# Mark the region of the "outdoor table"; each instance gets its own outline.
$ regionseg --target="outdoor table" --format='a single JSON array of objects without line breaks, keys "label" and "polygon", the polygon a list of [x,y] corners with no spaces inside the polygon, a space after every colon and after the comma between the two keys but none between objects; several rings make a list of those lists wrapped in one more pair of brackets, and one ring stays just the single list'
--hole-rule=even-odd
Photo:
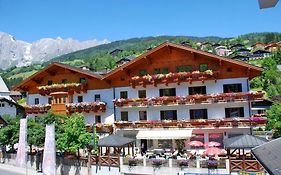
[{"label": "outdoor table", "polygon": [[156,154],[160,154],[164,153],[164,150],[162,149],[154,149],[154,153]]}]

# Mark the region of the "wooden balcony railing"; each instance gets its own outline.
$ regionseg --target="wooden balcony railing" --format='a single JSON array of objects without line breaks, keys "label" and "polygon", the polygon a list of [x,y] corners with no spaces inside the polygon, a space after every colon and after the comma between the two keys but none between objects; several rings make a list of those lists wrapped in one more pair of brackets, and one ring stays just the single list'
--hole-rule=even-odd
[{"label": "wooden balcony railing", "polygon": [[[107,124],[97,123],[96,126],[96,132],[101,133],[113,133],[113,125],[111,124]],[[86,127],[87,131],[92,133],[93,131],[92,125],[90,124],[86,124]]]},{"label": "wooden balcony railing", "polygon": [[29,114],[43,114],[49,112],[47,111],[51,109],[51,105],[47,104],[48,105],[36,105],[24,106],[25,110],[26,113]]},{"label": "wooden balcony railing", "polygon": [[130,81],[131,85],[134,89],[135,86],[141,86],[146,87],[146,85],[151,85],[157,86],[157,84],[164,84],[168,85],[170,83],[175,83],[179,84],[183,82],[190,82],[190,83],[194,81],[201,81],[203,82],[207,80],[215,80],[219,72],[217,71],[208,70],[204,72],[197,71],[189,72],[170,73],[166,74],[160,74],[140,76],[136,76],[132,77]]},{"label": "wooden balcony railing", "polygon": [[175,105],[196,104],[204,104],[225,102],[246,101],[251,101],[262,100],[264,95],[264,93],[258,92],[240,92],[236,93],[231,93],[209,94],[200,94],[184,96],[165,96],[161,97],[141,98],[137,98],[119,99],[113,100],[113,102],[117,107],[130,106],[138,106],[159,105]]},{"label": "wooden balcony railing", "polygon": [[204,120],[206,119],[190,120],[162,120],[140,121],[118,121],[114,123],[116,128],[121,129],[132,129],[137,128],[141,129],[152,128],[206,128],[233,127],[242,127],[259,126],[263,126],[266,124],[267,120],[266,118],[257,117],[254,117],[250,118],[240,118],[214,119],[210,119]]},{"label": "wooden balcony railing", "polygon": [[240,171],[243,170],[241,171],[255,172],[259,172],[263,171],[263,168],[257,160],[241,160],[243,159],[238,160],[230,159],[230,171],[232,172],[236,171]]},{"label": "wooden balcony railing", "polygon": [[88,91],[87,90],[87,84],[85,83],[65,83],[60,84],[55,84],[44,86],[38,86],[39,94],[44,95],[49,95],[50,93],[57,92],[68,92],[69,94],[73,94],[74,92],[79,93]]},{"label": "wooden balcony railing", "polygon": [[92,111],[93,112],[105,112],[106,110],[106,103],[102,102],[83,102],[79,103],[74,103],[66,104],[66,107],[69,113],[80,112],[84,112],[88,113]]}]

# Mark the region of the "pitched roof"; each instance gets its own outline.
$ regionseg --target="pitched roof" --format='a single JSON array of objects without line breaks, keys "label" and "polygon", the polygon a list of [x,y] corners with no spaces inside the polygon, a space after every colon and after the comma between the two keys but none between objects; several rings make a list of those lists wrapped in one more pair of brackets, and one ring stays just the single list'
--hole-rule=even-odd
[{"label": "pitched roof", "polygon": [[1,76],[0,77],[0,92],[10,92],[7,86]]},{"label": "pitched roof", "polygon": [[265,143],[269,141],[268,140],[264,138],[255,136],[254,135],[250,135],[246,134],[248,135],[242,135],[225,139],[223,141],[225,148],[236,149],[248,149],[253,148],[260,145]]},{"label": "pitched roof", "polygon": [[113,135],[110,135],[99,140],[98,142],[98,146],[107,147],[120,147],[128,145],[130,143],[134,142],[135,140],[136,139],[132,139],[125,137],[119,136],[115,134],[111,134]]},{"label": "pitched roof", "polygon": [[122,70],[126,67],[131,65],[141,60],[146,58],[149,55],[165,47],[172,47],[188,51],[194,53],[199,54],[210,57],[220,60],[232,63],[238,65],[246,67],[257,70],[258,71],[263,71],[263,69],[259,67],[249,64],[245,62],[234,60],[216,55],[211,53],[195,49],[191,48],[192,47],[187,47],[175,44],[169,42],[165,42],[163,43],[149,51],[137,57],[133,60],[113,70],[107,74],[105,75],[103,79],[105,79]]},{"label": "pitched roof", "polygon": [[21,86],[29,81],[39,75],[43,72],[54,66],[56,66],[70,70],[76,72],[86,75],[87,75],[94,78],[101,79],[102,77],[102,76],[95,73],[89,70],[81,69],[76,67],[61,63],[55,62],[54,62],[50,64],[41,70],[37,72],[23,81],[18,84],[14,87],[11,89],[16,90],[18,90],[20,86]]},{"label": "pitched roof", "polygon": [[279,139],[276,139],[252,149],[252,152],[253,154],[256,158],[266,170],[269,174],[274,175],[281,175],[281,168],[280,164],[281,160],[281,150],[280,152],[281,144],[281,138],[277,138]]},{"label": "pitched roof", "polygon": [[258,54],[267,53],[271,53],[269,51],[261,50],[257,50],[252,53],[254,54]]},{"label": "pitched roof", "polygon": [[22,108],[23,110],[23,106],[20,105],[12,100],[10,100],[4,97],[0,97],[0,102],[3,102],[4,101],[19,108]]}]

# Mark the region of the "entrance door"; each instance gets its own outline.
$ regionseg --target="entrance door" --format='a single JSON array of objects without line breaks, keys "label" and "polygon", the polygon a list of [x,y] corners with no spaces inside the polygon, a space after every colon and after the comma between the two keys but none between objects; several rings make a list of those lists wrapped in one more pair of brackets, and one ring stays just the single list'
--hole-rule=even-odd
[{"label": "entrance door", "polygon": [[147,140],[141,139],[141,152],[142,154],[146,152],[147,150]]}]

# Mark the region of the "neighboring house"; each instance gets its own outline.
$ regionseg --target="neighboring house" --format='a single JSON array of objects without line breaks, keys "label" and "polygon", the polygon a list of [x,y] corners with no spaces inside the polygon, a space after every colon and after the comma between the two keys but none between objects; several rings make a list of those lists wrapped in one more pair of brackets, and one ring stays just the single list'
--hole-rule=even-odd
[{"label": "neighboring house", "polygon": [[271,56],[271,52],[263,50],[258,50],[254,51],[250,56],[250,59],[253,60],[257,59],[261,59]]},{"label": "neighboring house", "polygon": [[260,50],[264,50],[264,49],[266,45],[265,43],[258,42],[256,43],[251,46],[252,50],[253,51]]},{"label": "neighboring house", "polygon": [[230,45],[230,49],[233,51],[237,51],[236,50],[246,47],[244,46],[246,45],[238,43],[236,44],[235,44],[231,46]]},{"label": "neighboring house", "polygon": [[2,128],[2,127],[7,125],[8,124],[6,120],[2,117],[0,115],[0,128]]},{"label": "neighboring house", "polygon": [[[261,101],[264,94],[250,92],[248,81],[262,73],[262,69],[244,62],[237,61],[176,44],[165,42],[131,61],[102,76],[60,63],[52,63],[27,79],[15,86],[14,90],[19,90],[27,92],[27,112],[29,116],[36,116],[44,114],[50,109],[57,113],[69,115],[74,112],[81,112],[85,118],[85,122],[89,125],[96,123],[102,128],[114,123],[115,132],[119,135],[127,137],[136,138],[136,147],[140,148],[142,144],[144,149],[163,148],[176,148],[176,140],[180,138],[184,141],[199,140],[203,142],[214,141],[222,143],[223,139],[240,134],[249,134],[251,130],[250,122],[251,112],[251,101]],[[75,83],[75,87],[70,84],[64,84],[62,89],[60,84],[66,79],[70,83]]]},{"label": "neighboring house", "polygon": [[188,41],[184,41],[180,43],[180,45],[188,47],[192,47],[191,43]]},{"label": "neighboring house", "polygon": [[17,102],[18,100],[22,99],[22,94],[18,91],[10,91],[10,96],[13,100]]},{"label": "neighboring house", "polygon": [[208,42],[205,42],[201,43],[200,48],[202,50],[206,51],[212,48],[212,43],[211,43],[207,41]]},{"label": "neighboring house", "polygon": [[128,62],[129,62],[135,58],[134,56],[126,56],[128,57],[124,57],[117,61],[116,63],[117,67],[119,67]]},{"label": "neighboring house", "polygon": [[217,46],[219,47],[215,47],[215,51],[217,55],[222,56],[228,56],[230,53],[232,51],[225,46]]},{"label": "neighboring house", "polygon": [[114,57],[119,55],[119,54],[123,52],[123,50],[121,49],[116,49],[112,51],[109,53],[109,54]]},{"label": "neighboring house", "polygon": [[238,49],[234,52],[238,55],[243,55],[248,56],[250,54],[250,50],[246,48],[240,48]]},{"label": "neighboring house", "polygon": [[273,102],[267,99],[265,99],[261,101],[252,102],[252,114],[258,116],[265,116],[266,114],[266,110],[270,109],[273,103]]},{"label": "neighboring house", "polygon": [[24,112],[24,108],[15,102],[14,101],[10,96],[10,92],[8,88],[2,78],[0,76],[0,116],[7,115],[14,116],[18,115],[22,117],[26,116],[25,115]]},{"label": "neighboring house", "polygon": [[273,42],[274,43],[271,43],[265,46],[265,50],[270,52],[272,52],[270,53],[275,52],[281,48],[281,45],[277,43]]},{"label": "neighboring house", "polygon": [[233,59],[243,61],[249,61],[249,56],[241,55],[236,55],[230,58],[232,58]]},{"label": "neighboring house", "polygon": [[214,48],[218,48],[216,47],[222,46],[218,43],[216,43],[212,44],[213,49]]}]

